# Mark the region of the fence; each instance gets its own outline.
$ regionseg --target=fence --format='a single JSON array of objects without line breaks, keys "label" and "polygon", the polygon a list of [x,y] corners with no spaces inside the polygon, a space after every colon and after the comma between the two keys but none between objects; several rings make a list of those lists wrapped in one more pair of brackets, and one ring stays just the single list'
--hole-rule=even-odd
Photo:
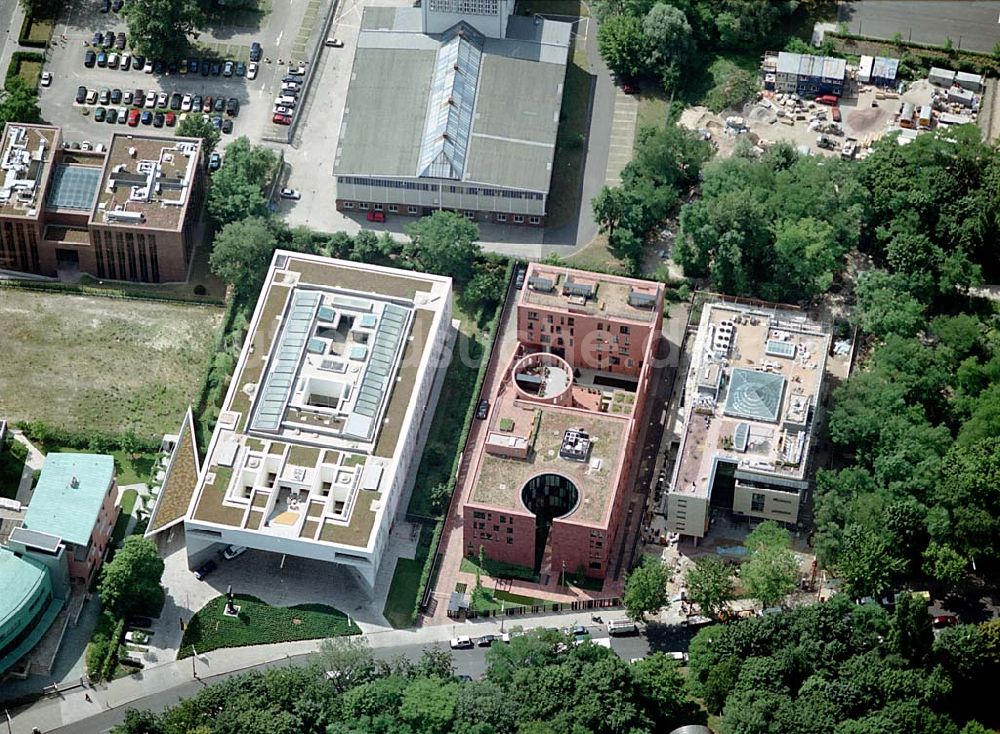
[{"label": "fence", "polygon": [[527,606],[514,606],[506,607],[502,610],[496,609],[480,611],[466,610],[465,615],[466,619],[529,616],[547,612],[578,611],[618,608],[622,606],[622,600],[618,597],[601,598],[581,600],[570,602],[556,602]]}]

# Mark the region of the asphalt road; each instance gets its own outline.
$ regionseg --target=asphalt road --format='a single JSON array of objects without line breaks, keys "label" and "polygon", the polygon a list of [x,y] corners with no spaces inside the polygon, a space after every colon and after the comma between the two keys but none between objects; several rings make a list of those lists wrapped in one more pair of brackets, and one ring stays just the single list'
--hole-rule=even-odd
[{"label": "asphalt road", "polygon": [[838,10],[838,22],[847,23],[851,33],[877,38],[890,39],[898,32],[905,40],[942,46],[949,37],[957,48],[989,53],[1000,40],[1000,2],[993,0],[961,1],[933,0],[855,0],[851,2],[840,2]]},{"label": "asphalt road", "polygon": [[[626,661],[658,651],[686,651],[694,631],[676,626],[650,625],[638,635],[611,638],[612,650]],[[236,674],[229,673],[197,681],[193,680],[146,697],[134,703],[131,707],[160,711],[176,704],[181,700],[196,695],[204,687]],[[79,722],[52,730],[45,734],[104,734],[123,721],[125,709],[119,708],[102,712]],[[487,648],[477,648],[453,652],[455,674],[479,679],[485,673]],[[440,642],[431,644],[398,646],[372,649],[376,657],[389,660],[401,657],[417,660],[426,648],[448,649],[447,643]],[[314,655],[301,655],[282,661],[256,666],[240,672],[260,671],[285,665],[307,665],[314,661]],[[590,629],[595,640],[608,637],[601,626]],[[558,617],[554,617],[552,625],[558,624]]]}]

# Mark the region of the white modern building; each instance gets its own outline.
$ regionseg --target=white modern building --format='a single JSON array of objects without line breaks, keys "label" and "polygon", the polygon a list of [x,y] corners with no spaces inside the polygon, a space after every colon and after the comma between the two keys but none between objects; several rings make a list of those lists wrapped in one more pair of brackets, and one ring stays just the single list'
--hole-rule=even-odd
[{"label": "white modern building", "polygon": [[433,415],[435,382],[447,367],[451,330],[451,278],[283,251],[275,254],[258,302],[244,347],[189,503],[184,522],[189,566],[194,568],[226,544],[337,563],[355,570],[369,592],[373,590],[381,559],[401,500],[409,494]]}]

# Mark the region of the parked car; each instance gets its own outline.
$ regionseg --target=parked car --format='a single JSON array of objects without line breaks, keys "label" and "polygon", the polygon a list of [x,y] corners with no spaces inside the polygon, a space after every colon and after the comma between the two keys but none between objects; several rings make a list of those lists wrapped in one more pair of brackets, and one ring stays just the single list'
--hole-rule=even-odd
[{"label": "parked car", "polygon": [[107,67],[107,60],[108,56],[106,52],[102,50],[103,51],[98,52],[96,58],[96,63],[98,67],[103,68]]},{"label": "parked car", "polygon": [[110,101],[114,104],[120,104],[123,95],[121,90],[117,88],[111,90]]},{"label": "parked car", "polygon": [[230,545],[221,553],[226,560],[233,560],[248,550],[245,546],[240,546]]},{"label": "parked car", "polygon": [[273,109],[273,113],[287,115],[291,116],[293,113],[293,109],[285,106],[277,105]]},{"label": "parked car", "polygon": [[192,108],[192,104],[193,98],[191,94],[185,94],[182,99],[181,105],[180,107],[181,111],[186,112],[190,111]]},{"label": "parked car", "polygon": [[114,12],[120,12],[124,6],[124,0],[114,0],[112,4],[112,8]]},{"label": "parked car", "polygon": [[288,115],[275,113],[272,118],[272,122],[276,124],[285,125],[290,125],[292,121],[292,117]]},{"label": "parked car", "polygon": [[163,60],[158,59],[153,62],[153,73],[157,75],[163,75],[167,70],[167,66]]},{"label": "parked car", "polygon": [[108,13],[111,8],[111,0],[101,0],[99,7],[99,13]]},{"label": "parked car", "polygon": [[155,107],[157,102],[157,94],[154,90],[149,90],[146,94],[144,106],[151,109]]},{"label": "parked car", "polygon": [[212,127],[216,130],[221,130],[222,124],[222,117],[217,115],[211,117],[211,121]]},{"label": "parked car", "polygon": [[815,103],[831,106],[836,106],[838,103],[838,99],[835,95],[827,94],[825,95],[820,95],[815,98]]},{"label": "parked car", "polygon": [[110,89],[106,88],[101,88],[99,92],[99,96],[98,100],[99,104],[104,105],[108,104],[110,100]]},{"label": "parked car", "polygon": [[231,134],[234,126],[232,118],[226,118],[223,122],[222,129],[223,134]]},{"label": "parked car", "polygon": [[119,32],[116,37],[115,42],[115,48],[119,50],[123,50],[126,45],[126,36],[124,32]]},{"label": "parked car", "polygon": [[287,107],[294,107],[298,101],[293,97],[283,95],[276,98],[274,104]]},{"label": "parked car", "polygon": [[154,114],[153,123],[153,127],[163,127],[165,118],[164,112],[158,111]]},{"label": "parked car", "polygon": [[239,115],[240,104],[238,99],[232,96],[227,102],[225,107],[225,111],[227,115],[235,117]]},{"label": "parked car", "polygon": [[213,99],[211,95],[206,95],[203,100],[201,110],[204,113],[211,113],[213,106]]},{"label": "parked car", "polygon": [[258,64],[255,62],[250,62],[247,66],[247,80],[253,80],[257,77],[258,69]]},{"label": "parked car", "polygon": [[107,58],[107,68],[114,69],[118,68],[120,59],[120,55],[116,52],[111,52]]},{"label": "parked car", "polygon": [[459,650],[462,649],[473,649],[475,646],[471,638],[467,636],[459,636],[450,640],[450,645],[451,649]]},{"label": "parked car", "polygon": [[250,53],[249,57],[249,61],[254,62],[260,62],[262,55],[262,48],[260,42],[254,41],[251,45]]},{"label": "parked car", "polygon": [[221,72],[222,66],[219,61],[213,61],[211,65],[211,74],[214,76],[219,76]]},{"label": "parked car", "polygon": [[127,118],[129,111],[127,107],[123,106],[118,108],[118,116],[117,123],[122,125],[126,124]]},{"label": "parked car", "polygon": [[140,118],[141,124],[146,125],[150,125],[153,120],[153,112],[147,109],[142,111]]},{"label": "parked car", "polygon": [[202,109],[202,98],[200,95],[196,95],[192,100],[191,111],[194,112],[200,112]]},{"label": "parked car", "polygon": [[140,71],[144,69],[146,58],[140,55],[135,55],[132,60],[133,67],[136,71]]},{"label": "parked car", "polygon": [[831,111],[832,120],[838,123],[842,121],[842,117],[841,110],[839,106],[834,106]]},{"label": "parked car", "polygon": [[285,199],[296,200],[301,200],[301,194],[298,190],[290,188],[282,188],[280,191],[280,197]]},{"label": "parked car", "polygon": [[133,102],[134,96],[132,91],[128,90],[125,90],[122,95],[122,104],[130,106]]},{"label": "parked car", "polygon": [[519,266],[516,273],[515,280],[515,287],[520,290],[523,287],[526,273],[526,268],[523,266]]},{"label": "parked car", "polygon": [[302,82],[297,81],[286,81],[282,82],[281,89],[284,90],[288,90],[299,91]]},{"label": "parked car", "polygon": [[304,62],[299,62],[297,66],[289,68],[289,74],[298,77],[304,76],[306,72],[306,68]]},{"label": "parked car", "polygon": [[957,616],[953,614],[944,614],[933,617],[932,624],[933,628],[940,629],[950,626],[954,626],[959,624],[959,620]]},{"label": "parked car", "polygon": [[116,124],[118,119],[118,108],[108,108],[106,114],[105,121],[110,124]]},{"label": "parked car", "polygon": [[130,53],[123,53],[121,57],[121,62],[119,68],[123,71],[129,71],[131,67],[132,61],[132,57]]},{"label": "parked car", "polygon": [[166,126],[171,127],[175,125],[176,121],[176,117],[175,113],[171,111],[166,113],[165,118],[165,122]]},{"label": "parked car", "polygon": [[488,414],[490,405],[489,401],[485,399],[481,399],[477,406],[475,417],[479,420],[485,420]]},{"label": "parked car", "polygon": [[94,122],[103,122],[106,116],[106,109],[102,106],[98,106],[94,112]]},{"label": "parked car", "polygon": [[106,48],[111,48],[115,43],[115,35],[113,31],[108,31],[104,33],[101,43],[102,46]]},{"label": "parked car", "polygon": [[165,92],[160,92],[157,98],[157,107],[164,108],[168,106],[169,102],[169,95]]},{"label": "parked car", "polygon": [[145,92],[142,88],[137,88],[134,92],[134,105],[140,107],[144,104],[145,96]]},{"label": "parked car", "polygon": [[490,647],[497,640],[497,636],[490,634],[488,634],[475,638],[474,643],[479,647]]},{"label": "parked car", "polygon": [[182,100],[182,95],[176,92],[171,95],[169,106],[170,110],[178,110],[181,108]]},{"label": "parked car", "polygon": [[193,572],[197,580],[203,580],[208,575],[217,569],[218,567],[214,560],[208,560]]},{"label": "parked car", "polygon": [[328,47],[339,48],[345,47],[342,40],[335,38],[327,38],[324,45]]},{"label": "parked car", "polygon": [[211,71],[211,62],[207,59],[203,59],[200,64],[200,74],[203,76],[208,76]]},{"label": "parked car", "polygon": [[234,74],[235,66],[234,61],[228,60],[224,62],[222,72],[223,76],[230,77]]},{"label": "parked car", "polygon": [[88,105],[92,105],[97,103],[98,99],[98,94],[97,90],[90,89],[87,92],[86,100],[85,100]]},{"label": "parked car", "polygon": [[381,223],[385,222],[385,215],[384,211],[378,210],[369,210],[367,214],[367,220],[373,222],[377,223]]},{"label": "parked car", "polygon": [[200,60],[196,58],[192,58],[187,61],[188,67],[188,73],[193,74],[198,73],[200,66]]},{"label": "parked car", "polygon": [[140,112],[137,108],[132,108],[128,114],[127,125],[129,126],[136,127],[139,123],[140,116]]},{"label": "parked car", "polygon": [[89,68],[93,68],[96,63],[96,53],[92,50],[89,49],[85,51],[84,62],[85,67]]},{"label": "parked car", "polygon": [[170,75],[177,74],[178,72],[178,63],[175,61],[171,61],[166,64],[166,73]]},{"label": "parked car", "polygon": [[153,620],[148,617],[140,616],[126,618],[126,625],[128,628],[132,628],[148,630],[153,626]]},{"label": "parked car", "polygon": [[86,100],[88,92],[87,88],[84,86],[78,86],[76,93],[75,100],[76,104],[83,104]]},{"label": "parked car", "polygon": [[247,68],[245,63],[241,61],[238,61],[235,66],[235,73],[237,77],[244,77],[246,74]]},{"label": "parked car", "polygon": [[154,72],[155,64],[152,59],[147,59],[145,64],[143,67],[143,72],[146,74],[151,74]]},{"label": "parked car", "polygon": [[208,170],[213,171],[218,170],[221,166],[221,155],[217,152],[212,152],[209,159],[208,166]]}]

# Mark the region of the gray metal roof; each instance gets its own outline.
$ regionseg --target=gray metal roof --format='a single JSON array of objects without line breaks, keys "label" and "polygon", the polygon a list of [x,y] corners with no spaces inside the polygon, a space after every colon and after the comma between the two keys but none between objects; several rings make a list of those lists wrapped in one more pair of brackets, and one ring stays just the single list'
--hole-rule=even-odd
[{"label": "gray metal roof", "polygon": [[843,79],[846,72],[846,63],[845,59],[840,59],[787,52],[779,52],[778,57],[777,72],[830,79]]},{"label": "gray metal roof", "polygon": [[[460,179],[471,183],[544,192],[548,191],[568,52],[569,25],[550,21],[521,23],[513,16],[508,31],[515,39],[485,39],[477,66],[469,34],[455,45],[454,32],[437,37],[409,30],[412,8],[398,8],[399,15],[391,23],[383,8],[366,8],[353,66],[335,171],[339,175]],[[453,65],[440,65],[457,52],[460,69],[452,76]],[[377,18],[368,18],[372,10],[378,10]]]}]

